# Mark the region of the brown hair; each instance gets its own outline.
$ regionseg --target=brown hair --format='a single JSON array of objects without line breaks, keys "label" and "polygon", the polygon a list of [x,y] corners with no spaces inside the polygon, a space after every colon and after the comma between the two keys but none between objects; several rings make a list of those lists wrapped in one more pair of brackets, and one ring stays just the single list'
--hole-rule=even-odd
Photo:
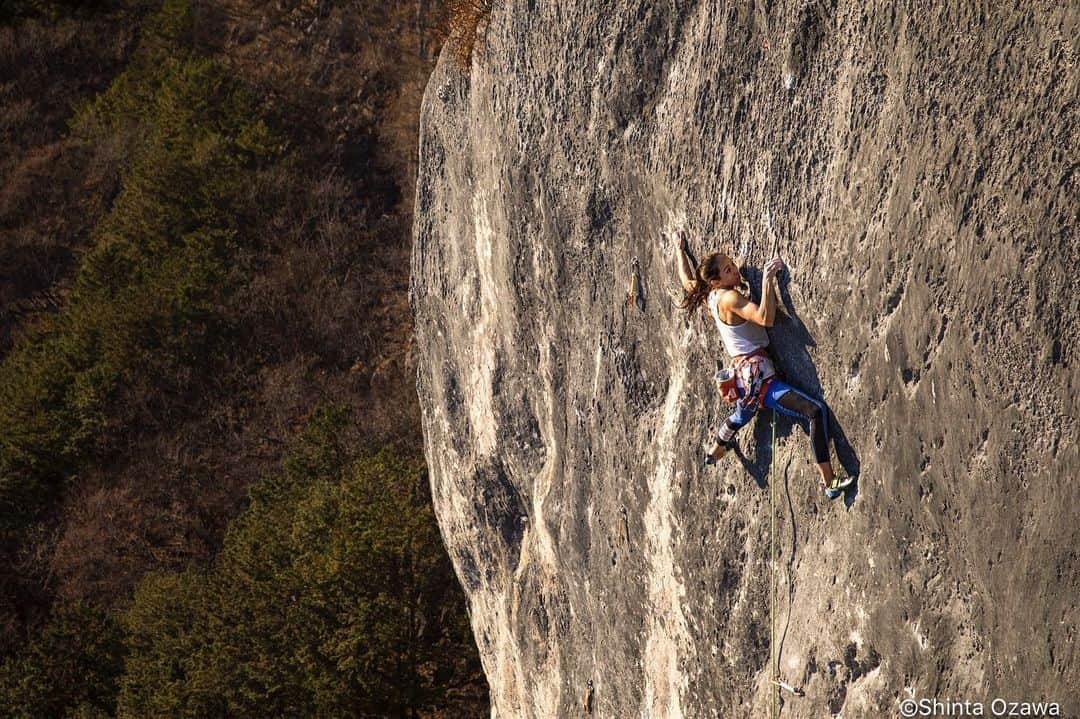
[{"label": "brown hair", "polygon": [[687,292],[683,301],[680,305],[681,308],[691,312],[704,304],[712,288],[710,283],[712,279],[718,278],[722,261],[727,260],[735,264],[727,253],[713,253],[700,262],[696,270],[696,276],[693,289]]}]

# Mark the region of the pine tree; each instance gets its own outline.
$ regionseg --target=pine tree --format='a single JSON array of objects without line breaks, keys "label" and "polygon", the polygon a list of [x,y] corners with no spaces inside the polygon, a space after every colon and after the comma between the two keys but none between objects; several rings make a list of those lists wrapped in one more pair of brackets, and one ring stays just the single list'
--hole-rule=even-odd
[{"label": "pine tree", "polygon": [[479,662],[465,618],[463,599],[439,536],[421,460],[389,449],[352,456],[342,440],[350,422],[347,412],[334,407],[318,413],[279,474],[252,488],[249,509],[232,523],[221,555],[206,576],[191,573],[147,579],[125,621],[130,635],[128,674],[124,677],[119,716],[134,717],[413,716],[424,709],[453,703],[451,686],[475,683],[479,677]]}]

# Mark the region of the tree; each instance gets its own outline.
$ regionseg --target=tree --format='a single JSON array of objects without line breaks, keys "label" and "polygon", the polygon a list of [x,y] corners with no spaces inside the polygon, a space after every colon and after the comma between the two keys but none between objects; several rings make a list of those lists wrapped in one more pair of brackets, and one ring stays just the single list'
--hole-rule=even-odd
[{"label": "tree", "polygon": [[127,619],[131,653],[120,699],[120,717],[417,716],[425,709],[468,703],[469,696],[457,696],[454,687],[476,690],[481,684],[478,658],[466,620],[463,597],[438,534],[421,459],[392,449],[351,454],[344,439],[350,423],[348,412],[334,407],[319,412],[279,473],[252,488],[248,510],[231,524],[221,555],[208,573],[152,577],[141,587]]},{"label": "tree", "polygon": [[19,654],[4,661],[0,666],[0,715],[14,719],[46,719],[72,717],[112,716],[115,709],[118,680],[123,670],[123,637],[120,627],[106,615],[85,604],[58,605],[44,630]]}]

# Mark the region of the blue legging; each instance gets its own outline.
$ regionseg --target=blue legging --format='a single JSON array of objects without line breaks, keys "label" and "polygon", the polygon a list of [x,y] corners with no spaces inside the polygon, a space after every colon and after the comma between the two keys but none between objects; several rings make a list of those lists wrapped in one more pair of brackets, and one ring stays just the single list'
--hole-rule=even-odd
[{"label": "blue legging", "polygon": [[[815,457],[815,461],[819,464],[829,462],[828,409],[824,402],[813,398],[779,379],[773,379],[763,399],[763,404],[773,410],[799,420],[807,420],[809,424],[809,434]],[[758,403],[739,400],[736,404],[736,409],[725,421],[718,434],[721,443],[728,443],[732,441],[736,432],[748,423],[757,411]]]}]

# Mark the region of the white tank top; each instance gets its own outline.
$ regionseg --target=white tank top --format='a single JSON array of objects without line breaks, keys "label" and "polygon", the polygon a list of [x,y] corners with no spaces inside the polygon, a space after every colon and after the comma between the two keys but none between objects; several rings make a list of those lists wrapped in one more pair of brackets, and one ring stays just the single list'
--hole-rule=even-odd
[{"label": "white tank top", "polygon": [[723,344],[729,355],[733,357],[746,354],[768,346],[769,342],[768,334],[763,326],[745,320],[737,325],[728,324],[722,320],[718,305],[723,289],[714,289],[709,294],[707,300],[710,312],[714,319],[720,333]]}]

